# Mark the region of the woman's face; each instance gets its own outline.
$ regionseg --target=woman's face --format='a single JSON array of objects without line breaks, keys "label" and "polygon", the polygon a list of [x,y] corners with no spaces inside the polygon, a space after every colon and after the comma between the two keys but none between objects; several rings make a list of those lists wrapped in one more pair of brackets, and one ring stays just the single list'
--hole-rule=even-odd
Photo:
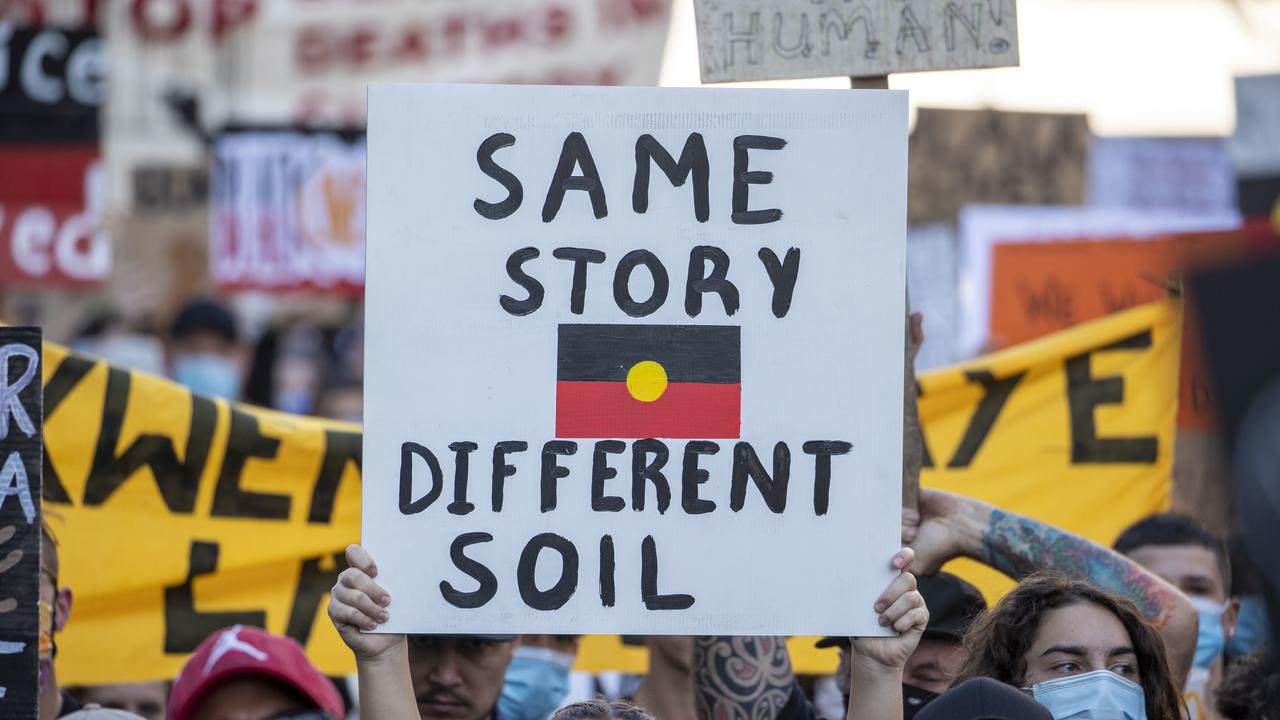
[{"label": "woman's face", "polygon": [[1049,680],[1100,670],[1109,670],[1141,686],[1136,656],[1130,636],[1119,619],[1108,610],[1092,603],[1082,602],[1049,611],[1040,626],[1038,634],[1024,658],[1027,670],[1021,685],[1027,687]]}]

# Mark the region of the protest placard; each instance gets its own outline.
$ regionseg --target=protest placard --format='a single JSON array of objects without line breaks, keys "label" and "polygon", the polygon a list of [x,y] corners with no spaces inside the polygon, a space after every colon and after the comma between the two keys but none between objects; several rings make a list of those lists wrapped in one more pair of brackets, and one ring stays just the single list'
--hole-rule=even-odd
[{"label": "protest placard", "polygon": [[[899,544],[905,217],[905,93],[874,93],[373,85],[370,94],[363,540],[379,563],[379,579],[399,602],[388,631],[449,632],[879,634],[870,604],[891,577],[886,561]],[[810,551],[814,547],[843,547],[841,563]]]},{"label": "protest placard", "polygon": [[1087,204],[1093,206],[1206,214],[1229,211],[1236,205],[1235,180],[1223,138],[1097,137],[1090,142],[1087,165]]},{"label": "protest placard", "polygon": [[884,0],[854,3],[838,0],[695,0],[695,7],[703,83],[847,75],[857,77],[880,76],[899,72],[1016,66],[1019,62],[1015,0],[989,0],[968,5],[947,0]]},{"label": "protest placard", "polygon": [[41,630],[47,629],[39,605],[41,526],[42,411],[41,360],[41,333],[39,328],[0,327],[0,557],[0,665],[0,718],[36,718],[40,659],[48,660],[48,648],[41,648]]},{"label": "protest placard", "polygon": [[1280,229],[1280,74],[1236,77],[1235,82],[1236,108],[1236,127],[1227,144],[1237,176],[1237,191],[1240,210],[1248,218],[1271,218],[1275,227]]}]

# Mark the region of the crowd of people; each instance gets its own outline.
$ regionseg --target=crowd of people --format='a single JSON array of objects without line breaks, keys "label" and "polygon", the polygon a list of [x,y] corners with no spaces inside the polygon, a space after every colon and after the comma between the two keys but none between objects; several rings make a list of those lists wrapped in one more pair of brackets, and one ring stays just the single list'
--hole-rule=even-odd
[{"label": "crowd of people", "polygon": [[[542,635],[400,635],[376,632],[398,606],[379,584],[376,560],[359,545],[351,546],[330,594],[328,615],[357,662],[355,686],[319,673],[296,642],[247,625],[222,628],[201,642],[173,683],[61,688],[52,664],[43,668],[41,718],[213,720],[418,720],[807,720],[953,719],[1278,720],[1277,681],[1267,618],[1245,567],[1234,567],[1225,543],[1184,515],[1162,514],[1134,523],[1109,549],[1059,528],[962,496],[923,489],[917,507],[903,512],[901,550],[887,560],[897,575],[873,603],[881,625],[895,632],[888,637],[822,638],[817,646],[839,649],[839,665],[833,679],[841,701],[823,704],[811,683],[795,675],[783,637],[648,637],[650,669],[639,685],[574,703],[569,683],[579,638]],[[130,367],[166,373],[196,392],[353,421],[360,420],[360,341],[357,327],[269,332],[251,348],[232,311],[212,301],[197,301],[182,310],[162,342],[103,316],[85,327],[76,346]],[[60,582],[57,539],[47,530],[42,553],[41,601],[53,653],[59,632],[73,617],[73,591]],[[975,587],[941,568],[956,558],[973,559],[1018,581],[991,608]]]}]

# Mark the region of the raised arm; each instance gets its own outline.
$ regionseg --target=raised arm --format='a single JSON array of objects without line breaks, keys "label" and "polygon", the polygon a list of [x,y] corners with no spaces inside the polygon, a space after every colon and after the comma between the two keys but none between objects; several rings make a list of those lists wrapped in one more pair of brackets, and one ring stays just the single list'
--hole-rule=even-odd
[{"label": "raised arm", "polygon": [[649,652],[649,670],[644,681],[634,696],[637,703],[655,717],[664,720],[697,720],[693,673],[693,638],[686,636],[649,636],[646,640]]},{"label": "raised arm", "polygon": [[1017,580],[1040,570],[1052,570],[1130,599],[1158,629],[1164,640],[1173,678],[1180,687],[1184,683],[1193,659],[1198,629],[1198,613],[1187,597],[1169,583],[1123,556],[1088,540],[1032,519],[1010,513],[976,500],[938,491],[922,490],[920,498],[921,522],[914,532],[905,528],[918,559],[911,569],[922,574],[934,573],[945,561],[961,556],[973,558]]},{"label": "raised arm", "polygon": [[775,720],[788,701],[796,685],[788,650],[783,638],[762,636],[713,636],[696,638],[694,644],[694,692],[699,720]]}]

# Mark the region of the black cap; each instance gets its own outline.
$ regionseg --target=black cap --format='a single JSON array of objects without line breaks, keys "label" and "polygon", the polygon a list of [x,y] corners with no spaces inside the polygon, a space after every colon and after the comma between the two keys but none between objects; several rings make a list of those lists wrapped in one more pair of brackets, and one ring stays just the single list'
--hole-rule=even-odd
[{"label": "black cap", "polygon": [[178,339],[200,332],[209,332],[219,336],[228,342],[236,342],[239,334],[235,317],[226,307],[214,301],[202,299],[191,301],[180,310],[173,323],[170,334],[173,338]]},{"label": "black cap", "polygon": [[1048,709],[1015,688],[990,678],[973,678],[951,689],[931,702],[917,713],[914,720],[1054,720]]},{"label": "black cap", "polygon": [[[918,588],[930,613],[930,618],[923,635],[925,639],[962,640],[970,621],[987,609],[986,601],[976,587],[951,573],[940,572],[935,575],[917,577]],[[850,641],[845,637],[824,637],[815,644],[817,648],[838,647],[849,647]]]}]

